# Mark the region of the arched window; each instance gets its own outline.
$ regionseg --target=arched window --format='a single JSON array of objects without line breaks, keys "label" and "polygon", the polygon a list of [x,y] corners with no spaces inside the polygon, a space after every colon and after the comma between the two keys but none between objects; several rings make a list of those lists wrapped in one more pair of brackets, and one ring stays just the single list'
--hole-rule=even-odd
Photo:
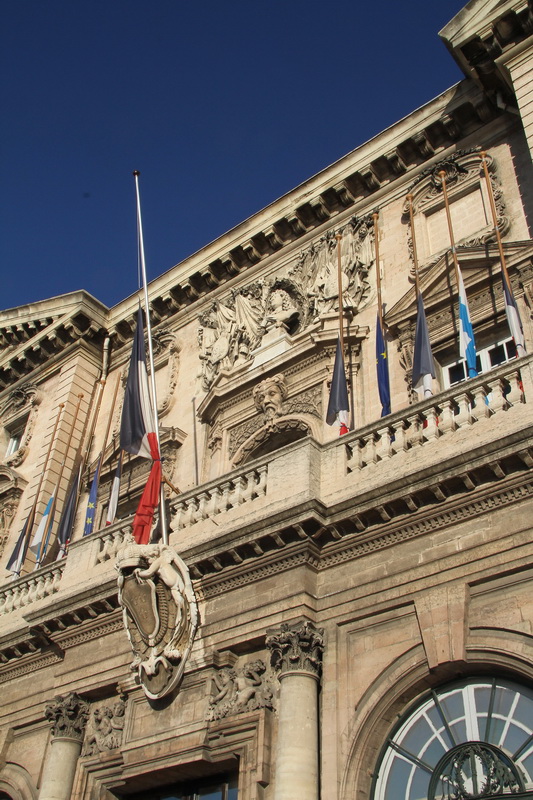
[{"label": "arched window", "polygon": [[372,800],[472,800],[476,798],[533,797],[533,691],[506,680],[477,678],[451,684],[431,692],[409,710],[393,731],[382,751],[373,783]]}]

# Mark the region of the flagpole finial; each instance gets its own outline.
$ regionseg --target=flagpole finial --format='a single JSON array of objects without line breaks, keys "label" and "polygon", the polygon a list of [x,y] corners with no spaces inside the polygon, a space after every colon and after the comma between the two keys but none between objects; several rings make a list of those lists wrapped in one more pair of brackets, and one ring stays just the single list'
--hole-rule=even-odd
[{"label": "flagpole finial", "polygon": [[140,171],[136,170],[134,170],[133,173],[132,173],[134,177],[139,177],[140,175]]}]

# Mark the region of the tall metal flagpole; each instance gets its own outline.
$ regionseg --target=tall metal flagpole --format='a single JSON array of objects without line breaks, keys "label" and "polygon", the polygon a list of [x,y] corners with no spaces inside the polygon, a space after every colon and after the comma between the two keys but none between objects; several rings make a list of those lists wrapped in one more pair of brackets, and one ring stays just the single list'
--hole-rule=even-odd
[{"label": "tall metal flagpole", "polygon": [[460,281],[460,271],[452,225],[446,182],[446,172],[442,169],[439,173],[441,181],[445,206],[448,229],[454,266],[458,291],[459,291]]},{"label": "tall metal flagpole", "polygon": [[376,272],[376,281],[378,305],[378,311],[382,330],[383,328],[383,318],[382,299],[381,280],[379,256],[379,233],[378,224],[379,214],[375,212],[373,213],[374,229],[374,244],[375,250]]},{"label": "tall metal flagpole", "polygon": [[[511,287],[501,236],[498,226],[497,212],[491,183],[486,160],[486,152],[481,150],[480,155],[486,183],[493,223],[493,227],[498,245],[501,265],[503,275],[508,287]],[[515,342],[518,357],[526,354],[525,348],[522,342]],[[514,337],[514,333],[511,329],[511,333]]]},{"label": "tall metal flagpole", "polygon": [[[32,507],[29,515],[30,519],[27,532],[26,541],[23,546],[26,551],[30,540],[40,493],[46,472],[52,449],[55,439],[62,411],[65,405],[62,402],[59,406],[51,438],[43,466],[41,472]],[[24,563],[26,554],[25,552],[20,562],[21,570]],[[40,560],[36,562],[35,570],[39,566]],[[14,576],[17,577],[17,572]]]},{"label": "tall metal flagpole", "polygon": [[418,260],[416,242],[414,223],[413,202],[413,197],[410,193],[406,198],[409,205],[409,214],[411,229],[411,238],[413,250],[413,257],[415,273],[415,288],[417,297],[420,292],[420,290]]},{"label": "tall metal flagpole", "polygon": [[[75,409],[63,458],[60,468],[59,475],[57,481],[57,486],[49,518],[53,524],[53,517],[57,504],[57,498],[68,455],[76,424],[82,400],[84,396],[82,392],[78,396],[78,402]],[[40,564],[44,559],[46,553],[51,532],[51,525],[50,525],[41,551]],[[68,496],[68,490],[65,496],[65,501]],[[76,456],[73,465],[75,466]]]},{"label": "tall metal flagpole", "polygon": [[[466,292],[460,270],[453,231],[449,201],[446,182],[446,172],[442,169],[439,173],[441,181],[445,206],[448,229],[455,271],[459,303],[459,316],[461,319],[461,307],[462,303],[461,296],[461,286],[463,286],[464,300],[466,304]],[[472,335],[469,343],[465,344],[464,348],[465,352],[461,354],[465,359],[467,365],[468,377],[475,377],[477,374],[475,363],[475,346],[473,330],[470,330]],[[468,351],[471,343],[473,347],[473,352]],[[471,320],[468,318],[468,323],[471,329]],[[460,349],[461,347],[461,333],[460,335]],[[469,317],[468,311],[466,307],[467,315]]]},{"label": "tall metal flagpole", "polygon": [[341,247],[342,234],[339,230],[336,234],[337,248],[337,270],[338,292],[339,314],[339,329],[340,349],[344,363],[344,324],[343,301],[342,274]]},{"label": "tall metal flagpole", "polygon": [[[139,171],[135,170],[133,174],[135,181],[137,204],[137,213],[138,229],[139,249],[144,295],[145,309],[147,324],[148,344],[151,375],[150,376],[151,395],[157,443],[160,459],[162,455],[159,430],[159,425],[157,407],[157,399],[154,364],[151,326],[149,308],[149,302],[147,284],[141,211],[139,185],[138,179],[140,175]],[[160,515],[162,538],[164,544],[168,544],[168,537],[163,483],[161,483],[160,490]]]}]

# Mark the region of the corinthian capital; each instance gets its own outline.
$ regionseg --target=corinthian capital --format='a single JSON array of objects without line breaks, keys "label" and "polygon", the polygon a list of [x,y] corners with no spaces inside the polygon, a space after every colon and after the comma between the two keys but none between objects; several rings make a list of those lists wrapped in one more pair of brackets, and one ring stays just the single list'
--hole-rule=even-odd
[{"label": "corinthian capital", "polygon": [[292,626],[284,622],[278,631],[270,631],[265,643],[271,652],[271,665],[283,675],[288,672],[297,671],[312,673],[316,677],[320,676],[322,663],[323,641],[323,629],[317,629],[311,622],[305,621]]},{"label": "corinthian capital", "polygon": [[52,734],[54,738],[58,737],[75,739],[82,741],[84,736],[85,728],[89,713],[89,705],[77,694],[72,692],[62,696],[56,696],[53,701],[45,707],[45,716],[52,727]]}]

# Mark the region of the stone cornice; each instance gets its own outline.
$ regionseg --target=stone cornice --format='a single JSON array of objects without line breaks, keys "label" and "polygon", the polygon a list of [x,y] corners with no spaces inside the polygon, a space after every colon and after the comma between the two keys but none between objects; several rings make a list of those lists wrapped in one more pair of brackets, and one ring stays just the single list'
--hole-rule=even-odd
[{"label": "stone cornice", "polygon": [[[178,313],[195,306],[196,302],[207,295],[216,296],[220,287],[231,282],[244,272],[254,272],[257,265],[266,266],[273,256],[277,260],[281,252],[308,238],[310,233],[315,232],[363,204],[369,207],[372,202],[398,183],[407,184],[427,161],[455,146],[457,142],[502,113],[490,105],[476,87],[466,82],[453,88],[366,143],[305,183],[152,282],[150,289],[153,321],[155,326]],[[136,297],[132,296],[110,312],[110,332],[121,344],[131,338],[136,308]]]}]

